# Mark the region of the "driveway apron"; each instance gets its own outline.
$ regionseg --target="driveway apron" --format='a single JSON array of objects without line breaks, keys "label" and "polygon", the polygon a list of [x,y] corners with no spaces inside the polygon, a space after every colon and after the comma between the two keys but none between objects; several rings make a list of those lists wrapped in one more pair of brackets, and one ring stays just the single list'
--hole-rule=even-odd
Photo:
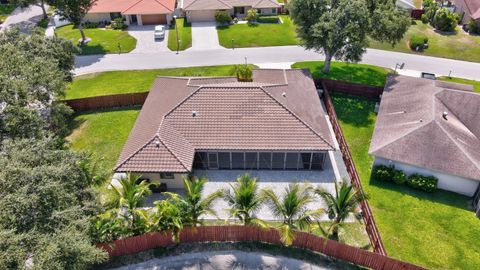
[{"label": "driveway apron", "polygon": [[169,51],[168,46],[168,27],[169,26],[165,25],[166,30],[165,33],[165,37],[162,39],[154,39],[154,30],[155,26],[153,25],[137,26],[139,25],[130,25],[127,32],[137,40],[137,44],[135,49],[130,53],[154,53],[165,52]]},{"label": "driveway apron", "polygon": [[219,44],[219,42],[216,27],[216,22],[193,22],[192,25],[192,46],[191,50],[211,50],[223,48]]}]

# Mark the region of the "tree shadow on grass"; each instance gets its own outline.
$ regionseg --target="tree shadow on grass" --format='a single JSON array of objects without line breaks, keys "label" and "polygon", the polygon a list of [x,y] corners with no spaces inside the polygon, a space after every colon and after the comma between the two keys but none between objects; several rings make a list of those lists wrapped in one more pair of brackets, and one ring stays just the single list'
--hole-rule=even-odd
[{"label": "tree shadow on grass", "polygon": [[329,74],[322,73],[323,63],[317,65],[311,70],[313,77],[318,78],[326,78],[336,80],[368,85],[383,87],[386,81],[387,72],[380,71],[368,66],[352,64],[351,65],[337,62],[332,62]]},{"label": "tree shadow on grass", "polygon": [[374,118],[370,117],[371,114],[374,113],[375,101],[362,97],[333,92],[332,91],[331,97],[337,116],[342,122],[352,125],[356,127],[366,127],[370,126],[374,124]]},{"label": "tree shadow on grass", "polygon": [[[87,44],[83,45],[78,45],[78,46],[80,49],[81,50],[80,55],[89,55],[100,54],[104,54],[108,53],[107,51],[102,45],[98,44],[96,45]],[[113,53],[117,53],[121,50],[117,50],[116,52],[110,52]]]},{"label": "tree shadow on grass", "polygon": [[469,197],[452,192],[441,190],[440,189],[432,193],[425,192],[420,190],[417,190],[405,185],[396,184],[392,182],[384,182],[378,181],[373,179],[372,175],[370,175],[369,185],[379,187],[379,188],[391,190],[402,194],[411,196],[416,198],[422,201],[428,201],[438,203],[465,210],[473,212],[469,205],[470,198]]}]

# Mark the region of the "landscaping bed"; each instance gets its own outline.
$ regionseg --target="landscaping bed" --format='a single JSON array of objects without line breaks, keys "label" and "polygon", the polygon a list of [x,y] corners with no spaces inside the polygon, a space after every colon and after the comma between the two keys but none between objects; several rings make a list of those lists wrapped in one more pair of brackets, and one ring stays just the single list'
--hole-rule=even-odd
[{"label": "landscaping bed", "polygon": [[[117,53],[127,53],[135,49],[137,41],[125,31],[101,28],[91,28],[87,29],[84,29],[86,37],[91,39],[90,43],[80,46],[82,55]],[[66,25],[56,29],[57,36],[70,40],[75,44],[78,44],[78,42],[81,37],[80,31],[72,25]]]},{"label": "landscaping bed", "polygon": [[478,269],[480,265],[480,250],[478,245],[480,238],[478,231],[480,221],[468,207],[468,197],[446,191],[438,190],[434,193],[428,193],[393,183],[371,180],[371,170],[373,163],[373,156],[367,155],[376,120],[376,116],[374,112],[375,102],[367,99],[341,94],[332,94],[332,98],[340,124],[348,144],[365,190],[370,197],[369,201],[373,214],[389,256],[393,257],[433,269]]},{"label": "landscaping bed", "polygon": [[[184,18],[178,18],[177,21],[178,31],[180,42],[179,50],[185,50],[191,47],[192,45],[192,35],[191,24],[187,22]],[[168,37],[168,48],[173,51],[177,51],[177,40],[175,26],[173,23],[169,30]]]},{"label": "landscaping bed", "polygon": [[77,76],[67,90],[65,100],[73,99],[116,94],[133,93],[148,92],[152,85],[156,76],[235,76],[234,65],[225,65],[221,66],[205,66],[182,68],[160,69],[154,70],[118,71],[106,72]]},{"label": "landscaping bed", "polygon": [[376,66],[361,64],[351,64],[343,62],[332,62],[329,74],[322,73],[322,70],[324,63],[323,61],[312,61],[308,62],[298,62],[293,64],[291,68],[308,68],[314,78],[325,78],[353,83],[383,87],[385,84],[387,76],[393,70]]},{"label": "landscaping bed", "polygon": [[[425,24],[418,20],[410,27],[405,36],[393,49],[390,44],[377,42],[370,39],[370,48],[393,51],[426,55],[475,62],[480,62],[480,35],[470,35],[462,30],[460,26],[457,26],[456,31],[452,33],[444,33],[437,31],[431,26],[429,24]],[[416,52],[409,47],[410,38],[413,36],[423,36],[421,35],[428,37],[428,47],[422,51]]]},{"label": "landscaping bed", "polygon": [[293,23],[288,15],[280,15],[279,17],[282,19],[283,23],[279,24],[267,24],[269,23],[261,24],[238,24],[226,26],[221,26],[217,27],[218,36],[220,45],[227,48],[259,47],[266,46],[274,46],[297,45],[299,41],[296,36],[295,27]]}]

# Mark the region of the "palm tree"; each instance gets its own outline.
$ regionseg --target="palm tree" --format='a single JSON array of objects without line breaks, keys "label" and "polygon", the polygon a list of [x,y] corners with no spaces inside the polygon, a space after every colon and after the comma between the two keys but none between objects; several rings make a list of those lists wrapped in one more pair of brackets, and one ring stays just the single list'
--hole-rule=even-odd
[{"label": "palm tree", "polygon": [[151,217],[152,223],[155,225],[151,228],[156,231],[171,231],[174,243],[179,241],[179,236],[185,222],[185,214],[179,206],[182,202],[183,199],[177,194],[171,193],[168,199],[160,201],[155,201],[155,210]]},{"label": "palm tree", "polygon": [[149,183],[145,180],[138,183],[140,176],[129,172],[126,176],[118,180],[120,187],[110,184],[113,192],[111,193],[107,203],[108,204],[120,209],[119,214],[125,219],[129,221],[130,228],[134,229],[136,223],[138,218],[143,216],[139,208],[144,204],[144,203],[147,196],[151,194],[150,186],[153,184]]},{"label": "palm tree", "polygon": [[184,186],[184,194],[181,205],[181,209],[184,214],[185,218],[185,225],[195,227],[204,223],[198,218],[205,214],[210,214],[216,216],[216,212],[213,208],[214,201],[221,197],[222,193],[220,190],[214,192],[207,196],[206,198],[202,199],[202,194],[205,184],[209,179],[205,177],[199,178],[195,176],[190,178],[186,177],[183,178]]},{"label": "palm tree", "polygon": [[[356,189],[351,185],[347,184],[346,181],[342,181],[341,185],[335,184],[335,195],[333,195],[329,192],[318,187],[314,192],[323,200],[327,207],[326,209],[329,219],[333,220],[327,231],[323,232],[330,238],[337,241],[339,240],[339,229],[347,217],[348,217],[352,214],[358,220],[360,220],[360,215],[358,215],[359,204],[363,201],[367,199],[367,196],[360,191]],[[321,226],[318,227],[322,230]]]},{"label": "palm tree", "polygon": [[271,190],[269,189],[263,191],[263,196],[267,198],[267,203],[274,216],[283,219],[283,223],[280,225],[279,230],[282,242],[286,245],[291,245],[295,236],[295,230],[304,230],[310,227],[311,222],[316,219],[323,210],[309,211],[307,207],[309,203],[314,202],[313,189],[310,185],[304,184],[293,183],[287,186],[280,198]]},{"label": "palm tree", "polygon": [[230,185],[232,190],[226,189],[222,191],[222,196],[227,202],[230,208],[229,211],[231,216],[238,218],[243,225],[255,225],[263,227],[266,227],[265,222],[255,217],[256,213],[264,203],[264,198],[260,194],[256,178],[250,177],[250,174],[245,174],[237,178],[237,181],[234,185]]}]

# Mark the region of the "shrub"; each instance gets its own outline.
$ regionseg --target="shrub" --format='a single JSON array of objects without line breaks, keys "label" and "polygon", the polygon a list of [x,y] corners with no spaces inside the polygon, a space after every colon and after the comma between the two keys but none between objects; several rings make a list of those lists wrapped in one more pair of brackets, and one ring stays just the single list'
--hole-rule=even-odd
[{"label": "shrub", "polygon": [[429,18],[428,18],[427,14],[423,14],[422,13],[421,18],[422,23],[427,24],[429,22]]},{"label": "shrub", "polygon": [[467,26],[467,31],[470,33],[480,33],[480,28],[475,20],[471,19]]},{"label": "shrub", "polygon": [[220,24],[227,24],[231,23],[232,19],[232,18],[228,12],[226,11],[216,11],[215,14],[215,21]]},{"label": "shrub", "polygon": [[454,31],[457,25],[459,18],[458,14],[452,12],[444,8],[443,8],[436,12],[436,13],[433,19],[432,24],[435,28],[441,31],[448,32]]},{"label": "shrub", "polygon": [[125,26],[123,18],[119,17],[121,18],[115,18],[112,24],[112,29],[121,30],[125,29],[126,28],[126,24]]},{"label": "shrub", "polygon": [[409,176],[407,181],[407,185],[413,188],[421,190],[428,192],[434,192],[437,188],[438,180],[436,177],[432,176],[424,176],[415,173]]},{"label": "shrub", "polygon": [[257,20],[260,23],[266,23],[275,24],[279,23],[279,19],[278,16],[259,16]]},{"label": "shrub", "polygon": [[249,23],[256,22],[258,20],[259,14],[258,16],[258,11],[255,9],[249,9],[247,13],[247,16],[245,18]]},{"label": "shrub", "polygon": [[378,165],[373,168],[373,176],[375,180],[380,181],[388,182],[392,181],[393,177],[394,167],[392,166]]},{"label": "shrub", "polygon": [[422,34],[418,34],[420,35],[412,35],[410,38],[409,45],[412,50],[420,51],[424,49],[424,45],[427,44],[428,44],[428,37]]},{"label": "shrub", "polygon": [[97,28],[99,24],[100,23],[94,22],[85,22],[84,25],[84,27],[88,29],[93,28]]},{"label": "shrub", "polygon": [[403,171],[399,170],[393,170],[393,178],[392,176],[393,181],[397,184],[403,184],[405,183],[407,179],[406,175]]},{"label": "shrub", "polygon": [[246,64],[242,64],[244,65],[236,65],[235,68],[237,79],[240,81],[252,81],[253,71],[252,72],[252,67]]}]

